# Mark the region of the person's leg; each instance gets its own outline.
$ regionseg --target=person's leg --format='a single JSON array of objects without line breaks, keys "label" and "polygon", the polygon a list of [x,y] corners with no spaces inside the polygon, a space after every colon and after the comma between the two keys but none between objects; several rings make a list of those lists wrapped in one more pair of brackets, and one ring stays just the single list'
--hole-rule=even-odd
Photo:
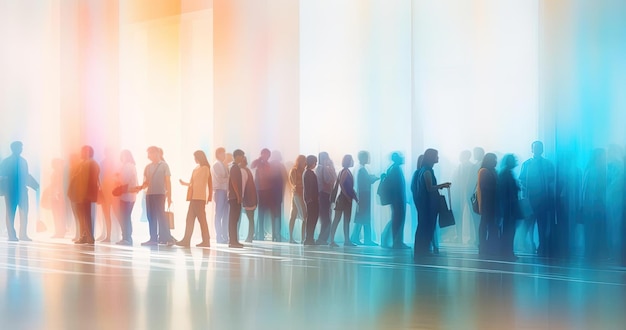
[{"label": "person's leg", "polygon": [[297,216],[298,211],[296,203],[296,198],[295,194],[292,198],[291,210],[290,214],[289,225],[289,243],[295,243],[295,241],[293,238],[293,232],[295,225],[295,220]]},{"label": "person's leg", "polygon": [[195,211],[199,224],[201,232],[202,242],[196,246],[206,247],[210,246],[210,235],[208,227],[206,212],[205,205],[204,201],[198,201],[198,203],[194,205]]},{"label": "person's leg", "polygon": [[344,210],[344,221],[343,225],[344,237],[344,246],[354,246],[357,245],[353,243],[350,239],[349,232],[351,219],[352,203],[350,202],[348,208]]},{"label": "person's leg", "polygon": [[28,197],[25,191],[22,196],[20,196],[18,203],[19,212],[20,216],[20,229],[19,240],[30,241],[32,240],[28,236],[28,224],[29,204]]},{"label": "person's leg", "polygon": [[188,210],[186,217],[185,226],[185,231],[184,235],[182,239],[176,243],[176,245],[188,247],[190,246],[190,241],[194,228],[196,215],[194,205],[194,200],[189,201]]},{"label": "person's leg", "polygon": [[249,221],[249,224],[248,233],[245,241],[249,243],[253,241],[255,230],[254,213],[256,212],[253,210],[246,210],[246,215]]},{"label": "person's leg", "polygon": [[318,237],[317,244],[328,244],[331,226],[331,211],[330,194],[324,192],[320,192],[319,199],[319,220],[321,225],[320,228],[320,232]]},{"label": "person's leg", "polygon": [[272,241],[277,242],[282,242],[281,233],[282,222],[281,213],[282,215],[281,209],[282,203],[279,201],[273,201],[270,211],[271,211],[272,223]]},{"label": "person's leg", "polygon": [[341,219],[342,214],[342,210],[340,209],[335,209],[334,219],[333,220],[331,226],[330,235],[329,240],[330,238],[330,246],[338,246],[335,242],[335,236],[338,225]]},{"label": "person's leg", "polygon": [[11,197],[7,195],[4,197],[5,201],[6,211],[6,224],[9,241],[18,241],[17,236],[14,225],[14,221],[17,207],[17,203],[13,201]]},{"label": "person's leg", "polygon": [[241,205],[235,200],[229,200],[229,218],[228,222],[229,230],[229,247],[242,247],[238,240],[238,225],[241,213]]},{"label": "person's leg", "polygon": [[157,218],[158,228],[158,238],[159,242],[164,243],[173,243],[174,240],[171,234],[168,218],[165,214],[165,195],[156,195],[155,197],[157,206],[156,207]]},{"label": "person's leg", "polygon": [[362,244],[360,238],[361,230],[363,227],[363,225],[358,223],[355,223],[354,226],[350,239],[351,241],[358,244]]},{"label": "person's leg", "polygon": [[148,221],[150,238],[149,242],[153,242],[154,243],[158,242],[157,222],[158,218],[158,214],[157,213],[158,209],[158,205],[156,199],[155,199],[157,195],[146,195],[146,212]]},{"label": "person's leg", "polygon": [[307,221],[306,236],[305,243],[311,245],[315,243],[314,232],[315,234],[315,227],[316,227],[319,215],[319,206],[317,202],[306,203],[307,217]]},{"label": "person's leg", "polygon": [[111,241],[111,228],[112,224],[111,219],[111,209],[112,205],[110,200],[104,199],[102,204],[101,204],[104,220],[104,227],[101,235],[102,239],[102,241],[107,242]]},{"label": "person's leg", "polygon": [[83,225],[85,229],[84,240],[88,243],[93,243],[95,239],[94,238],[93,228],[92,207],[92,202],[83,202],[85,203],[80,203],[80,207],[82,210],[84,222]]}]

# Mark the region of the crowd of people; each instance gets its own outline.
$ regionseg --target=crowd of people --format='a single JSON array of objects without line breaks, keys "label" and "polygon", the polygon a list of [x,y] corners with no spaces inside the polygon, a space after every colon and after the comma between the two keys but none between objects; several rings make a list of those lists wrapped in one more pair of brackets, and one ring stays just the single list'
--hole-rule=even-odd
[{"label": "crowd of people", "polygon": [[[514,241],[522,241],[526,250],[541,256],[567,256],[572,249],[576,224],[584,225],[584,254],[593,259],[622,257],[621,233],[624,228],[624,162],[621,158],[608,163],[605,149],[596,149],[583,173],[565,159],[556,166],[543,156],[543,142],[535,141],[531,146],[533,157],[523,162],[518,176],[514,173],[518,163],[514,154],[504,154],[498,167],[498,155],[475,148],[473,153],[467,150],[462,152],[452,182],[437,183],[434,167],[439,161],[439,152],[430,148],[418,157],[416,169],[408,186],[402,168],[405,159],[399,151],[392,153],[390,167],[379,176],[369,173],[370,153],[361,150],[357,156],[359,166],[355,176],[351,170],[355,164],[351,154],[344,155],[338,172],[327,151],[314,155],[298,155],[291,170],[286,169],[278,155],[265,148],[249,165],[244,151],[237,149],[230,154],[223,148],[215,149],[215,162],[211,165],[203,150],[194,151],[193,156],[196,165],[188,181],[178,180],[187,190],[188,207],[184,235],[179,241],[173,237],[165,210],[172,202],[171,172],[160,147],[152,146],[146,149],[150,162],[145,168],[140,183],[133,154],[128,150],[120,152],[119,161],[108,149],[101,163],[95,162],[93,147],[83,146],[79,154],[70,159],[68,184],[63,182],[64,162],[58,158],[52,161],[53,178],[42,194],[41,205],[51,209],[55,227],[54,238],[64,238],[67,230],[63,200],[68,200],[75,223],[74,243],[79,244],[94,244],[94,205],[99,203],[104,217],[101,241],[110,242],[114,216],[118,220],[122,238],[116,244],[133,246],[133,231],[131,217],[138,193],[143,191],[150,239],[140,244],[146,246],[163,244],[190,247],[196,219],[200,226],[201,240],[196,247],[211,247],[210,235],[205,205],[214,202],[215,242],[234,248],[245,247],[239,240],[239,225],[243,213],[249,219],[245,242],[270,239],[276,243],[282,240],[282,213],[285,190],[289,189],[291,206],[288,223],[288,242],[295,244],[296,219],[301,221],[301,243],[306,246],[321,245],[337,247],[336,232],[343,220],[343,246],[376,246],[372,227],[373,185],[380,180],[376,193],[381,203],[390,207],[391,217],[389,222],[390,244],[380,244],[395,249],[410,249],[403,241],[408,188],[418,217],[413,248],[416,259],[439,252],[438,216],[442,207],[450,207],[457,218],[455,229],[457,243],[463,243],[464,224],[469,224],[469,244],[477,245],[480,257],[516,260]],[[18,141],[11,143],[12,154],[0,163],[0,194],[5,198],[8,241],[28,241],[28,187],[38,190],[40,186],[29,172],[26,160],[21,156],[23,144]],[[441,189],[451,189],[454,199],[442,204]],[[15,215],[20,210],[20,233],[15,232]],[[272,230],[266,233],[267,221]]]}]

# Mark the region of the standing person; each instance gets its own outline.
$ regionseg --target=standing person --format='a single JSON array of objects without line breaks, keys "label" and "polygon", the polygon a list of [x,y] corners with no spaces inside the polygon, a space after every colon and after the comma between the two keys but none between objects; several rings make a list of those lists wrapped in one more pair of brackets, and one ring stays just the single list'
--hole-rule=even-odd
[{"label": "standing person", "polygon": [[131,217],[138,189],[136,188],[138,184],[136,165],[133,155],[129,150],[122,150],[120,154],[120,160],[122,164],[119,174],[118,180],[120,185],[125,185],[128,187],[126,192],[120,195],[120,206],[119,219],[122,235],[122,239],[115,244],[120,245],[133,246],[132,233],[132,221]]},{"label": "standing person", "polygon": [[353,230],[351,241],[361,245],[360,239],[361,227],[363,230],[364,241],[363,244],[367,246],[376,246],[372,239],[371,218],[371,185],[380,179],[376,175],[369,174],[366,165],[370,163],[370,154],[366,151],[360,151],[358,154],[358,158],[360,165],[360,167],[357,173],[357,196],[359,201],[355,216],[355,226]]},{"label": "standing person", "polygon": [[307,166],[303,176],[303,195],[306,206],[307,214],[307,219],[306,238],[303,243],[305,245],[314,245],[315,243],[314,235],[315,229],[319,215],[319,196],[318,179],[314,171],[313,171],[317,165],[317,157],[313,155],[310,155],[306,157]]},{"label": "standing person", "polygon": [[258,214],[256,226],[256,240],[265,240],[265,219],[268,214],[271,218],[272,194],[272,169],[269,160],[271,156],[270,150],[266,148],[261,150],[260,157],[252,162],[250,167],[255,170],[255,181],[257,190],[258,202]]},{"label": "standing person", "polygon": [[238,239],[238,226],[242,210],[243,196],[243,191],[244,187],[243,183],[242,172],[240,165],[242,162],[245,154],[242,150],[236,149],[233,153],[233,162],[230,167],[228,188],[229,216],[228,225],[229,243],[229,247],[234,248],[242,248],[243,246]]},{"label": "standing person", "polygon": [[489,256],[494,256],[498,247],[498,243],[500,235],[496,212],[497,208],[497,201],[496,197],[497,187],[497,174],[495,168],[497,164],[497,158],[495,154],[491,153],[487,153],[483,160],[481,168],[478,173],[478,185],[476,190],[479,207],[479,211],[481,218],[479,229],[479,255],[484,257]]},{"label": "standing person", "polygon": [[282,236],[281,231],[282,223],[282,216],[283,202],[286,183],[288,180],[288,176],[287,171],[282,162],[282,156],[280,152],[274,149],[270,162],[271,170],[271,207],[270,207],[272,219],[272,242],[282,242]]},{"label": "standing person", "polygon": [[289,243],[293,244],[297,242],[293,238],[293,233],[296,218],[300,218],[302,222],[301,236],[303,241],[305,239],[306,223],[306,211],[303,196],[303,184],[302,180],[306,163],[306,157],[303,155],[299,155],[289,173],[289,182],[293,193],[289,226]]},{"label": "standing person", "polygon": [[212,199],[213,190],[211,173],[211,169],[205,153],[201,150],[194,151],[194,161],[198,164],[192,173],[189,183],[179,179],[180,184],[188,187],[187,198],[189,205],[186,220],[185,232],[184,236],[181,240],[176,242],[177,246],[189,247],[191,238],[193,231],[196,218],[199,222],[202,238],[202,242],[196,245],[198,247],[210,247],[210,238],[206,215],[206,211],[205,207]]},{"label": "standing person", "polygon": [[[471,197],[475,189],[475,183],[471,183],[472,171],[475,169],[473,164],[470,161],[471,155],[471,151],[467,150],[463,150],[459,156],[459,164],[454,174],[453,181],[455,184],[451,190],[453,202],[451,206],[454,213],[458,219],[456,223],[456,243],[460,244],[464,243],[463,238],[464,216],[466,208],[472,215]],[[469,224],[471,233],[473,230],[473,223],[470,214]]]},{"label": "standing person", "polygon": [[[468,197],[467,202],[471,209],[472,202],[471,201],[471,197],[476,189],[477,185],[478,177],[478,171],[480,170],[485,153],[484,149],[481,147],[475,147],[473,150],[473,168],[470,172],[470,177],[468,181],[468,187],[471,191]],[[478,236],[480,220],[480,216],[474,212],[470,212],[471,218],[470,220],[471,224],[470,236],[470,240],[469,244],[478,246]]]},{"label": "standing person", "polygon": [[391,211],[391,229],[393,241],[392,248],[397,249],[406,249],[411,248],[403,243],[403,231],[405,222],[406,206],[406,183],[402,168],[401,167],[404,163],[404,157],[398,152],[394,152],[391,156],[392,165],[388,169],[385,176],[386,184],[390,187],[389,192]]},{"label": "standing person", "polygon": [[355,244],[350,241],[349,230],[352,208],[352,201],[355,200],[358,204],[359,200],[354,189],[354,178],[349,168],[354,166],[354,162],[352,156],[348,154],[343,157],[342,162],[342,169],[338,175],[338,181],[339,189],[335,204],[335,213],[331,228],[330,245],[331,247],[335,247],[339,246],[335,242],[335,234],[342,215],[344,220],[343,224],[344,240],[344,246],[355,246]]},{"label": "standing person", "polygon": [[175,241],[171,234],[169,224],[165,214],[165,203],[167,199],[168,208],[172,204],[171,191],[171,173],[168,164],[164,161],[161,149],[155,146],[152,146],[147,149],[147,156],[151,163],[147,165],[144,171],[144,179],[140,189],[146,189],[146,202],[147,216],[149,224],[150,239],[141,245],[148,246],[160,244],[174,245]]},{"label": "standing person", "polygon": [[607,207],[606,200],[607,178],[607,172],[606,153],[604,149],[599,148],[594,150],[592,155],[585,170],[582,183],[582,201],[581,205],[584,222],[584,245],[585,257],[592,261],[608,258],[606,227],[607,225],[606,220],[607,216],[606,211]]},{"label": "standing person", "polygon": [[414,258],[430,254],[430,248],[433,238],[438,214],[439,202],[439,189],[448,188],[452,185],[448,182],[440,184],[439,185],[433,171],[434,165],[438,163],[439,159],[437,150],[433,149],[428,149],[424,152],[421,169],[418,173],[418,179],[417,198],[415,202],[418,213],[418,224],[415,236],[414,251]]},{"label": "standing person", "polygon": [[100,180],[101,184],[101,194],[99,202],[102,209],[104,220],[103,230],[98,240],[105,242],[111,242],[112,222],[112,215],[119,219],[119,199],[111,194],[116,185],[116,175],[119,171],[119,166],[113,155],[113,151],[109,148],[105,148],[105,157],[100,164],[101,174]]},{"label": "standing person", "polygon": [[220,147],[216,149],[215,154],[216,160],[212,168],[212,176],[215,199],[215,223],[216,239],[217,243],[228,243],[228,233],[229,205],[227,196],[229,177],[229,172],[225,162],[226,156],[225,148]]},{"label": "standing person", "polygon": [[248,162],[246,157],[244,156],[240,164],[242,179],[242,206],[249,221],[248,232],[245,242],[250,243],[253,241],[255,230],[254,214],[258,203],[258,197],[254,178],[252,172],[248,167]]},{"label": "standing person", "polygon": [[27,234],[28,214],[29,208],[28,191],[27,186],[35,190],[39,190],[39,185],[33,177],[29,173],[27,161],[21,155],[23,148],[23,143],[20,141],[14,141],[10,146],[12,154],[1,162],[0,167],[0,185],[2,186],[1,193],[4,196],[6,208],[6,224],[9,241],[19,241],[14,226],[15,217],[18,207],[20,212],[20,229],[19,240],[26,241],[31,241]]},{"label": "standing person", "polygon": [[94,244],[93,222],[92,213],[93,203],[97,202],[100,189],[99,181],[100,169],[98,164],[93,160],[94,152],[92,146],[83,146],[81,150],[81,161],[73,175],[70,179],[68,190],[68,197],[75,204],[76,214],[80,224],[80,238],[74,243],[79,244]]},{"label": "standing person", "polygon": [[503,259],[513,261],[517,259],[514,253],[514,238],[516,227],[516,222],[521,216],[521,212],[518,199],[520,189],[518,184],[513,175],[513,170],[517,165],[517,160],[513,154],[506,154],[502,160],[502,167],[497,180],[498,190],[497,194],[499,202],[499,207],[502,218],[502,234],[500,248],[500,254]]},{"label": "standing person", "polygon": [[554,215],[554,210],[555,198],[554,194],[555,188],[555,170],[553,164],[548,160],[542,157],[544,149],[543,143],[539,141],[535,141],[531,145],[533,156],[522,164],[519,180],[523,197],[528,199],[533,213],[526,221],[526,228],[525,238],[530,236],[532,242],[532,238],[535,222],[537,226],[539,239],[539,246],[536,251],[539,256],[548,256],[548,251],[551,221]]},{"label": "standing person", "polygon": [[320,232],[316,244],[321,245],[329,245],[329,239],[331,223],[331,203],[330,198],[333,186],[337,178],[337,176],[334,165],[327,152],[319,152],[319,166],[316,167],[316,174],[318,182],[319,194],[319,220],[321,224]]},{"label": "standing person", "polygon": [[81,158],[80,154],[76,153],[69,154],[68,177],[68,187],[67,191],[68,198],[74,221],[75,232],[74,234],[73,243],[79,240],[81,236],[83,229],[81,226],[77,203],[69,197],[69,192],[72,182],[72,178],[77,175],[81,162]]}]

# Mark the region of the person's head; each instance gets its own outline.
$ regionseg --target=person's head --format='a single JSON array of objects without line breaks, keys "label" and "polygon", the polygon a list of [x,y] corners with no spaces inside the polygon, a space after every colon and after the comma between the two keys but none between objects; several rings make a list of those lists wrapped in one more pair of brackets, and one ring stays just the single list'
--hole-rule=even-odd
[{"label": "person's head", "polygon": [[224,162],[225,161],[225,157],[226,153],[225,148],[221,147],[220,147],[215,150],[215,155],[216,159],[220,161],[220,162]]},{"label": "person's head", "polygon": [[209,166],[209,163],[205,153],[201,150],[198,150],[193,153],[196,163],[200,165],[201,166]]},{"label": "person's head", "polygon": [[481,167],[482,168],[494,169],[496,167],[497,163],[497,156],[493,153],[486,153],[484,157],[482,162]]},{"label": "person's head", "polygon": [[271,152],[271,161],[274,162],[278,163],[282,162],[282,155],[280,151],[276,150],[275,150]]},{"label": "person's head", "polygon": [[399,152],[393,152],[391,156],[391,160],[394,164],[399,165],[405,164],[404,163],[404,159],[403,155]]},{"label": "person's head", "polygon": [[306,157],[307,168],[311,170],[315,168],[317,164],[317,157],[313,155],[310,155]]},{"label": "person's head", "polygon": [[299,169],[301,170],[305,168],[306,166],[306,156],[302,155],[298,155],[293,166],[295,169]]},{"label": "person's head", "polygon": [[81,159],[85,160],[93,158],[94,154],[94,151],[92,147],[87,145],[86,145],[81,148]]},{"label": "person's head", "polygon": [[120,161],[124,164],[129,163],[134,165],[136,164],[134,158],[129,150],[125,149],[120,152]]},{"label": "person's head", "polygon": [[473,157],[475,162],[481,162],[483,159],[485,155],[485,152],[483,148],[481,147],[475,147],[473,150]]},{"label": "person's head", "polygon": [[466,163],[470,161],[472,155],[471,151],[467,150],[463,150],[459,155],[459,161],[462,163]]},{"label": "person's head", "polygon": [[544,148],[543,143],[540,141],[534,141],[531,146],[531,149],[534,157],[539,157],[543,154]]},{"label": "person's head", "polygon": [[342,167],[345,168],[349,168],[353,166],[354,166],[354,162],[352,156],[349,154],[345,154],[342,160]]},{"label": "person's head", "polygon": [[328,152],[322,151],[323,152],[319,152],[318,157],[319,157],[319,161],[320,165],[327,165],[330,158]]},{"label": "person's head", "polygon": [[423,167],[433,167],[439,160],[438,152],[436,149],[428,148],[424,153],[422,164]]},{"label": "person's head", "polygon": [[517,165],[517,161],[516,157],[512,154],[507,154],[505,155],[504,155],[501,161],[501,165],[503,170],[510,170],[516,167]]},{"label": "person's head", "polygon": [[360,151],[357,156],[360,164],[363,165],[369,164],[370,162],[370,155],[368,151]]},{"label": "person's head", "polygon": [[155,146],[151,146],[147,148],[147,156],[150,161],[154,163],[158,162],[162,159],[161,152],[160,148],[159,148]]},{"label": "person's head", "polygon": [[424,155],[422,154],[418,156],[417,161],[417,169],[420,169],[423,165]]},{"label": "person's head", "polygon": [[261,159],[267,162],[269,159],[271,155],[271,151],[269,149],[265,148],[264,147],[261,151],[260,155],[260,159]]},{"label": "person's head", "polygon": [[246,156],[243,156],[240,163],[239,164],[240,167],[242,168],[246,168],[248,164],[248,161]]},{"label": "person's head", "polygon": [[234,163],[239,164],[241,163],[243,158],[245,154],[244,153],[241,149],[236,149],[233,153],[233,159]]},{"label": "person's head", "polygon": [[22,153],[23,149],[23,143],[20,141],[13,141],[10,146],[12,153],[16,155],[20,155]]}]

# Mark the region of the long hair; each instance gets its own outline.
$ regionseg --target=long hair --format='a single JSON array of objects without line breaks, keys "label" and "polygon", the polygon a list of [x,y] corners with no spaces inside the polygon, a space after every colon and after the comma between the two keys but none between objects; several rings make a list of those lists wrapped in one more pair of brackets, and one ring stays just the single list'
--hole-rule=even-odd
[{"label": "long hair", "polygon": [[194,156],[200,166],[205,166],[210,167],[206,154],[202,150],[198,150],[194,152]]},{"label": "long hair", "polygon": [[132,154],[129,149],[125,149],[121,151],[120,155],[120,159],[124,164],[129,163],[135,165],[136,165],[136,163]]},{"label": "long hair", "polygon": [[295,169],[302,168],[306,167],[306,156],[302,155],[298,155],[294,163],[293,168]]}]

